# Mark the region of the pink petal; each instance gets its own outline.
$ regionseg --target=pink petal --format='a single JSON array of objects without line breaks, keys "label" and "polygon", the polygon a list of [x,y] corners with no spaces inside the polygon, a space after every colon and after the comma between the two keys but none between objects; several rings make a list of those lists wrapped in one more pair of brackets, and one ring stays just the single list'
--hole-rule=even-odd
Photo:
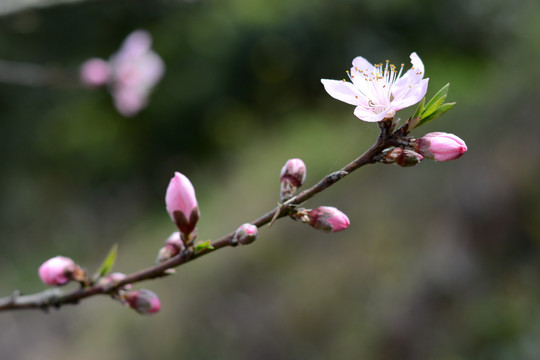
[{"label": "pink petal", "polygon": [[115,106],[119,113],[126,117],[130,117],[136,115],[141,109],[145,107],[147,103],[147,99],[146,95],[141,94],[135,90],[125,87],[121,87],[117,89],[114,89],[112,94],[113,96]]},{"label": "pink petal", "polygon": [[418,103],[426,94],[429,80],[429,78],[420,81],[418,84],[412,85],[400,93],[400,97],[396,96],[391,105],[395,111],[397,111]]},{"label": "pink petal", "polygon": [[360,56],[357,57],[352,60],[353,67],[351,69],[351,74],[355,71],[361,71],[369,73],[374,73],[376,69],[375,68],[369,61],[364,58]]},{"label": "pink petal", "polygon": [[362,95],[355,86],[351,83],[344,81],[324,79],[320,79],[329,95],[336,99],[347,103],[353,105],[358,105],[365,101]]},{"label": "pink petal", "polygon": [[354,111],[354,115],[356,116],[360,119],[369,122],[377,122],[382,120],[386,117],[390,110],[391,109],[387,109],[386,111],[379,113],[374,113],[372,109],[366,109],[365,107],[359,106],[357,107],[356,107]]},{"label": "pink petal", "polygon": [[137,57],[142,55],[151,49],[152,42],[152,38],[150,34],[145,30],[137,30],[129,34],[122,44],[117,56],[121,58],[132,57]]}]

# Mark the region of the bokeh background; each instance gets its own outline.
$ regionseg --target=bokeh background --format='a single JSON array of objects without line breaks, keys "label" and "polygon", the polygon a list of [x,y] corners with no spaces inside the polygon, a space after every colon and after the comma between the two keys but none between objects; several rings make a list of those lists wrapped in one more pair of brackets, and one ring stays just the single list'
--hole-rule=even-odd
[{"label": "bokeh background", "polygon": [[[0,82],[0,297],[16,289],[29,293],[43,290],[36,269],[46,259],[61,253],[93,271],[114,243],[120,244],[116,270],[128,273],[152,265],[157,251],[174,228],[164,208],[164,191],[174,171],[184,172],[195,185],[202,215],[198,226],[200,239],[214,239],[274,207],[278,198],[280,168],[288,158],[301,157],[308,166],[308,186],[357,157],[377,138],[377,126],[355,119],[352,107],[328,97],[319,79],[343,77],[354,56],[409,65],[408,55],[415,50],[423,60],[430,80],[429,97],[450,81],[449,99],[459,104],[445,116],[413,132],[418,136],[430,131],[454,132],[466,141],[470,150],[458,161],[439,163],[426,161],[411,169],[380,165],[365,167],[308,202],[306,206],[334,205],[348,214],[352,222],[348,231],[327,235],[286,219],[261,230],[259,239],[253,245],[222,250],[180,268],[176,276],[137,285],[159,293],[163,310],[155,316],[141,316],[103,296],[47,314],[37,311],[0,313],[0,358],[5,359],[343,359],[523,359],[540,359],[540,122],[537,115],[540,96],[540,3],[534,0],[513,2],[498,0],[382,0],[378,1],[310,0],[88,1],[15,9],[5,0],[0,15],[0,59],[60,69],[75,78],[78,66],[89,57],[109,57],[132,30],[145,28],[154,36],[154,48],[168,65],[166,75],[154,91],[148,107],[134,118],[123,118],[115,110],[107,90],[89,90],[67,81],[40,87]],[[9,68],[0,77],[11,79]]]}]

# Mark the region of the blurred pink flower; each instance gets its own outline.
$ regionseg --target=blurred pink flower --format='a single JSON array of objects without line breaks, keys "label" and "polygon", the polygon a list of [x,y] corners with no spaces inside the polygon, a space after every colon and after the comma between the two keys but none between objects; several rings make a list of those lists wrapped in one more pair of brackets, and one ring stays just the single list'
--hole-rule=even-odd
[{"label": "blurred pink flower", "polygon": [[160,56],[151,49],[152,41],[151,35],[146,30],[136,30],[126,38],[117,52],[111,56],[108,62],[104,60],[95,58],[86,61],[81,67],[81,81],[87,86],[96,86],[108,84],[116,107],[119,113],[127,117],[134,116],[147,105],[149,96],[154,86],[160,81],[165,71],[165,65]]},{"label": "blurred pink flower", "polygon": [[414,52],[409,55],[413,66],[406,73],[402,75],[404,63],[399,70],[387,60],[385,65],[381,63],[373,65],[362,57],[356,57],[353,61],[353,66],[348,74],[352,82],[325,79],[321,80],[327,92],[336,99],[356,106],[354,114],[362,120],[370,122],[377,122],[387,118],[393,118],[397,111],[417,103],[425,96],[429,79],[423,79],[424,73],[424,66],[418,55]]},{"label": "blurred pink flower", "polygon": [[141,289],[127,293],[123,296],[125,300],[129,306],[138,312],[142,314],[150,314],[155,313],[159,311],[161,307],[161,303],[159,297],[153,292],[149,290],[145,289]]},{"label": "blurred pink flower", "polygon": [[447,161],[456,159],[462,156],[468,149],[464,141],[456,135],[442,132],[433,132],[425,135],[416,142],[415,150],[417,151],[427,158],[436,160],[437,161]]},{"label": "blurred pink flower", "polygon": [[38,272],[41,280],[44,284],[52,286],[62,285],[68,283],[72,278],[72,276],[75,271],[77,266],[72,259],[65,257],[60,256],[56,256],[44,262],[39,268]]},{"label": "blurred pink flower", "polygon": [[193,186],[187,177],[176,171],[174,176],[171,180],[167,189],[165,198],[167,210],[171,218],[178,227],[181,233],[187,236],[193,232],[200,215],[197,200]]}]

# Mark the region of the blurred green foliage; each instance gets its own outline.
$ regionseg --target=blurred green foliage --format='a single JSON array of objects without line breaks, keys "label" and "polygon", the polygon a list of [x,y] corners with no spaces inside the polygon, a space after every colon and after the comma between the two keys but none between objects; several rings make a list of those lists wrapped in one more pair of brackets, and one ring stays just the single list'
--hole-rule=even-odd
[{"label": "blurred green foliage", "polygon": [[335,205],[348,214],[352,224],[348,231],[328,236],[285,219],[262,231],[254,245],[221,251],[179,269],[176,277],[140,284],[160,294],[164,310],[153,317],[142,317],[106,298],[95,298],[46,316],[36,312],[1,313],[0,354],[7,359],[137,359],[160,358],[205,359],[538,359],[540,355],[540,257],[539,124],[537,112],[540,50],[540,6],[535,0],[522,0],[519,5],[503,1],[321,0],[129,1],[89,1],[25,11],[0,17],[0,59],[61,67],[73,71],[88,57],[109,57],[130,31],[141,27],[153,33],[155,49],[168,65],[165,77],[155,90],[148,107],[132,120],[117,115],[107,92],[60,86],[35,88],[0,83],[0,155],[0,296],[17,288],[27,293],[41,290],[36,268],[46,259],[59,254],[71,257],[94,272],[113,243],[120,243],[116,271],[130,272],[151,265],[164,240],[174,229],[163,207],[164,190],[175,169],[192,179],[201,205],[200,240],[216,238],[273,207],[279,196],[279,170],[288,158],[301,157],[308,166],[308,186],[357,157],[377,138],[377,128],[353,117],[353,108],[327,96],[319,79],[344,77],[351,60],[359,54],[374,62],[386,59],[408,65],[408,55],[415,50],[424,62],[430,82],[428,99],[448,81],[451,85],[447,100],[458,103],[449,113],[414,132],[453,131],[467,142],[470,151],[458,161],[446,163],[425,162],[409,169],[380,165],[364,168],[309,202],[306,206]]}]

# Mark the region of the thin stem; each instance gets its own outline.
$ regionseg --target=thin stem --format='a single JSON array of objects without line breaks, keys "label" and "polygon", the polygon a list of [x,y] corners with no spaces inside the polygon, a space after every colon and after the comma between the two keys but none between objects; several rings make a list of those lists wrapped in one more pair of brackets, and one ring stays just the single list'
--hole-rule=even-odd
[{"label": "thin stem", "polygon": [[[57,288],[30,295],[21,296],[16,291],[10,296],[0,299],[0,311],[35,308],[47,310],[50,306],[59,307],[65,304],[76,304],[81,300],[98,294],[114,294],[117,290],[126,285],[165,276],[167,275],[166,270],[174,268],[225,247],[237,245],[233,242],[234,231],[216,240],[211,243],[213,250],[207,249],[194,253],[193,247],[189,247],[180,254],[160,264],[136,272],[128,275],[121,281],[117,283],[112,287],[104,287],[97,284],[65,293]],[[340,180],[347,175],[365,165],[377,162],[377,157],[386,147],[395,146],[399,142],[399,138],[392,134],[393,128],[392,121],[379,121],[381,132],[376,142],[362,155],[341,169],[325,176],[319,182],[295,196],[284,204],[276,207],[250,223],[260,228],[275,219],[286,217],[294,207],[303,203]]]}]

